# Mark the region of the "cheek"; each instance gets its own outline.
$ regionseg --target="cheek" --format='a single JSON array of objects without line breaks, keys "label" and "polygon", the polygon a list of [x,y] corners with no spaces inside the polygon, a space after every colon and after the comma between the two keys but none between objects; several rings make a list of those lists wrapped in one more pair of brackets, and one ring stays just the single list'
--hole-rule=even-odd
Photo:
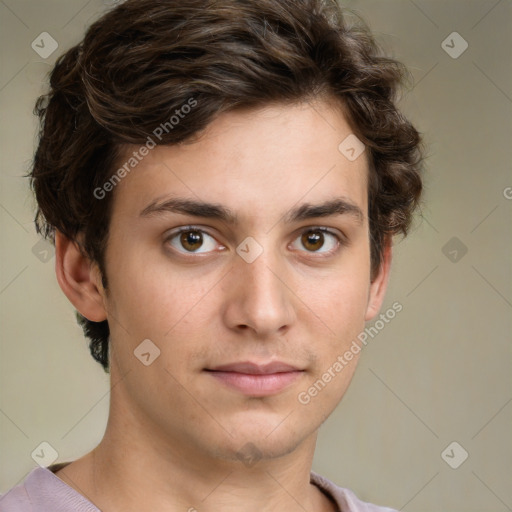
[{"label": "cheek", "polygon": [[347,330],[353,332],[354,329],[361,330],[364,326],[364,322],[368,301],[369,279],[365,279],[358,283],[347,283],[339,289],[330,291],[333,298],[331,308],[333,309],[332,313],[332,317],[336,327],[336,332],[345,333]]},{"label": "cheek", "polygon": [[370,282],[368,268],[347,267],[342,271],[325,276],[321,279],[310,279],[304,282],[299,291],[298,295],[307,307],[309,312],[305,314],[316,316],[323,323],[325,331],[329,333],[329,337],[333,337],[337,345],[351,334],[364,328],[364,322],[368,301]]},{"label": "cheek", "polygon": [[171,294],[164,291],[171,289],[176,295],[176,283],[166,281],[165,276],[158,277],[155,273],[139,268],[123,274],[119,274],[119,279],[112,279],[111,294],[112,299],[109,304],[109,309],[112,317],[124,327],[131,337],[147,337],[156,336],[160,337],[171,328],[179,311],[178,305],[184,306],[183,301],[175,301],[171,304],[170,298]]},{"label": "cheek", "polygon": [[[186,346],[190,348],[193,343],[193,332],[206,321],[202,319],[207,315],[210,302],[215,295],[214,289],[219,277],[212,272],[198,275],[197,269],[177,268],[171,269],[168,261],[164,256],[158,255],[150,259],[141,254],[133,254],[114,265],[109,276],[110,299],[108,305],[112,327],[113,339],[123,339],[123,351],[126,346],[132,351],[143,339],[152,339],[163,351],[176,337],[188,339]],[[174,350],[180,351],[179,344],[174,343]]]},{"label": "cheek", "polygon": [[323,289],[314,305],[310,307],[321,321],[308,320],[310,327],[314,322],[317,327],[310,330],[309,337],[313,342],[311,346],[315,352],[316,360],[310,376],[301,388],[297,397],[298,404],[311,414],[320,417],[327,417],[336,406],[344,395],[354,374],[361,351],[361,344],[358,340],[358,336],[364,329],[364,319],[367,302],[367,290],[369,279],[363,281],[352,280],[348,283],[331,283]]}]

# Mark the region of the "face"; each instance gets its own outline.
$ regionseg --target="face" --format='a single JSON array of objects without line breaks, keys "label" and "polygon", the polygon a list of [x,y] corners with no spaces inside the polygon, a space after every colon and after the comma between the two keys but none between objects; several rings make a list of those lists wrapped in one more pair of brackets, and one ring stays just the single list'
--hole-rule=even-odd
[{"label": "face", "polygon": [[[105,255],[108,290],[103,297],[111,331],[112,380],[116,383],[115,408],[154,438],[179,450],[196,450],[217,458],[238,458],[251,442],[262,457],[276,457],[290,452],[313,434],[337,405],[349,385],[358,357],[358,353],[337,372],[335,363],[350,347],[380,306],[384,277],[371,282],[367,192],[368,163],[365,153],[351,162],[337,148],[352,131],[339,110],[323,103],[232,112],[221,115],[192,143],[154,148],[115,188],[109,239]],[[307,392],[317,382],[316,392]]]}]

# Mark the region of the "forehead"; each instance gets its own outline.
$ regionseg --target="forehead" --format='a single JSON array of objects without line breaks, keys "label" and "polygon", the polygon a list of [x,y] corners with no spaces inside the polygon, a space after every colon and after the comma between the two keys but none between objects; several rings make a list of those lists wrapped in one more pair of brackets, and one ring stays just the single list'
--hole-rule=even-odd
[{"label": "forehead", "polygon": [[[230,111],[220,115],[199,135],[184,143],[171,146],[158,146],[150,150],[118,184],[115,191],[115,204],[125,212],[137,209],[138,214],[151,202],[169,195],[227,205],[231,211],[240,213],[240,218],[257,219],[265,215],[275,217],[299,202],[313,203],[341,196],[356,204],[365,213],[367,209],[367,179],[368,167],[366,151],[356,159],[347,158],[345,140],[353,145],[354,135],[340,108],[331,103],[317,102],[291,105],[274,105],[261,108]],[[118,163],[119,168],[140,146],[129,146]]]}]

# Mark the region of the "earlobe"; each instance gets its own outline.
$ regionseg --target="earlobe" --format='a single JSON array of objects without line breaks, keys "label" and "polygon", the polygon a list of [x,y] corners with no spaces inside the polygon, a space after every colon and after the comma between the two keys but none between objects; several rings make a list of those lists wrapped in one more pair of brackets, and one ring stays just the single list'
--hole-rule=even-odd
[{"label": "earlobe", "polygon": [[377,276],[375,278],[370,285],[370,289],[367,309],[365,317],[365,321],[368,321],[375,317],[379,311],[382,305],[387,288],[389,278],[392,256],[392,241],[389,237],[385,242],[382,259]]},{"label": "earlobe", "polygon": [[69,300],[84,317],[95,322],[100,322],[107,319],[106,310],[104,303],[104,295],[99,272],[96,265],[81,252],[77,243],[64,235],[57,230],[55,235],[56,263],[56,274],[59,285]]}]

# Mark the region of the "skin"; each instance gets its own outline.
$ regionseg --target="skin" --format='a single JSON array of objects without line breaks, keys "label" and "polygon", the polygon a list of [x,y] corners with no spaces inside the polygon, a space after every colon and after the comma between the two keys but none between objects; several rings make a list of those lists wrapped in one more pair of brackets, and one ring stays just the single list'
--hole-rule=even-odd
[{"label": "skin", "polygon": [[[337,148],[352,131],[340,109],[323,100],[314,104],[280,105],[222,114],[195,140],[175,146],[158,146],[116,186],[105,260],[108,290],[103,289],[97,266],[82,256],[74,243],[58,233],[56,238],[57,276],[64,293],[82,314],[93,321],[108,319],[111,331],[111,405],[105,436],[95,450],[60,470],[56,475],[83,494],[101,510],[224,511],[335,510],[330,500],[309,481],[318,429],[342,399],[357,365],[358,355],[306,405],[299,403],[297,394],[308,389],[343,354],[381,307],[387,284],[392,253],[388,243],[378,275],[371,281],[367,193],[368,164],[366,152],[351,162]],[[248,396],[221,383],[204,369],[239,361],[265,363],[280,360],[303,369],[297,379],[281,392],[267,396]],[[238,216],[238,224],[166,211],[140,216],[150,203],[174,196],[223,205]],[[304,203],[317,204],[340,197],[361,210],[361,218],[349,212],[288,223],[283,222],[287,211]],[[175,234],[176,228],[190,225],[205,231],[198,252],[188,252]],[[150,339],[160,350],[160,356],[146,367],[133,353],[144,339]],[[252,263],[247,263],[235,250],[250,235],[264,250]],[[341,245],[333,235],[317,233],[320,241],[310,245],[303,234],[314,227],[325,227],[346,240]],[[239,458],[250,442],[259,450],[256,462],[245,465]]]}]

